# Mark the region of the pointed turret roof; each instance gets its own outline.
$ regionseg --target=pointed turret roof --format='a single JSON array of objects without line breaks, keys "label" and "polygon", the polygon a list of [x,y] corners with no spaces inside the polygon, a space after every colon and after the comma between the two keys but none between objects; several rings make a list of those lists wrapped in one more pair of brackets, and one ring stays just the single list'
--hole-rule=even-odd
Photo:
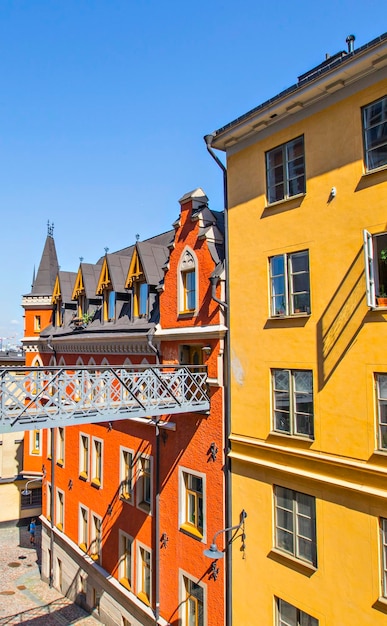
[{"label": "pointed turret roof", "polygon": [[51,296],[54,288],[57,275],[59,271],[59,267],[53,233],[53,225],[48,224],[48,232],[44,248],[38,270],[34,278],[30,294],[26,295],[45,296]]}]

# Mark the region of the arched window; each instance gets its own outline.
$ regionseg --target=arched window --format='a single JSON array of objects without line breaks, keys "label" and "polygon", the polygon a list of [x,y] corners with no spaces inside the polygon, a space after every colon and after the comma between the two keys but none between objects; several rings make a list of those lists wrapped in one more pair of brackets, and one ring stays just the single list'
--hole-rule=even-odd
[{"label": "arched window", "polygon": [[179,284],[179,307],[180,313],[191,313],[195,311],[197,307],[197,283],[196,260],[193,253],[190,250],[186,249],[181,259],[179,266],[180,279]]}]

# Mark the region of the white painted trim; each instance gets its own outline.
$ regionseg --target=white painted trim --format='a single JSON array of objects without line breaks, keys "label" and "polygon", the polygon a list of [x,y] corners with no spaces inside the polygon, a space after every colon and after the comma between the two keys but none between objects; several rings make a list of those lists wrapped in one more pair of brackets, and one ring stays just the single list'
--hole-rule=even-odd
[{"label": "white painted trim", "polygon": [[206,326],[174,328],[164,329],[160,327],[156,327],[155,333],[155,337],[162,339],[164,338],[173,339],[196,338],[194,339],[205,338],[223,338],[227,331],[227,327],[223,325],[215,325],[211,326]]}]

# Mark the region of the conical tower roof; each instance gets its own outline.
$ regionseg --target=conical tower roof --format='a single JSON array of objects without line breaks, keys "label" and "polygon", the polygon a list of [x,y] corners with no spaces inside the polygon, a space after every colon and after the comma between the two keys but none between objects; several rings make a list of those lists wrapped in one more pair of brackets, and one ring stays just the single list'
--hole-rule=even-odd
[{"label": "conical tower roof", "polygon": [[48,224],[48,232],[44,248],[38,270],[33,279],[33,282],[30,294],[26,295],[43,296],[51,296],[54,288],[56,278],[59,270],[59,266],[57,256],[55,244],[53,236],[53,225]]}]

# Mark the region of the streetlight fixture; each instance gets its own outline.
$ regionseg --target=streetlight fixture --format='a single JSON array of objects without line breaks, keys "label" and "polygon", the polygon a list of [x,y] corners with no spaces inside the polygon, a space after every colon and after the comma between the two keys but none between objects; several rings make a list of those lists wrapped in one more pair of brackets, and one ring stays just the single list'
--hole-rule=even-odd
[{"label": "streetlight fixture", "polygon": [[23,490],[21,491],[21,495],[26,496],[32,495],[31,494],[32,492],[29,488],[28,490],[28,485],[34,482],[38,482],[36,481],[42,482],[42,477],[40,477],[38,478],[32,479],[27,481],[25,486]]},{"label": "streetlight fixture", "polygon": [[239,524],[217,531],[213,537],[213,541],[210,545],[209,549],[204,550],[204,555],[210,558],[214,561],[220,559],[224,557],[224,551],[219,550],[216,543],[216,539],[219,534],[233,530],[238,531],[243,525],[242,542],[242,550],[246,549],[245,548],[245,543],[244,522],[247,516],[248,515],[243,509],[240,515],[240,520]]}]

